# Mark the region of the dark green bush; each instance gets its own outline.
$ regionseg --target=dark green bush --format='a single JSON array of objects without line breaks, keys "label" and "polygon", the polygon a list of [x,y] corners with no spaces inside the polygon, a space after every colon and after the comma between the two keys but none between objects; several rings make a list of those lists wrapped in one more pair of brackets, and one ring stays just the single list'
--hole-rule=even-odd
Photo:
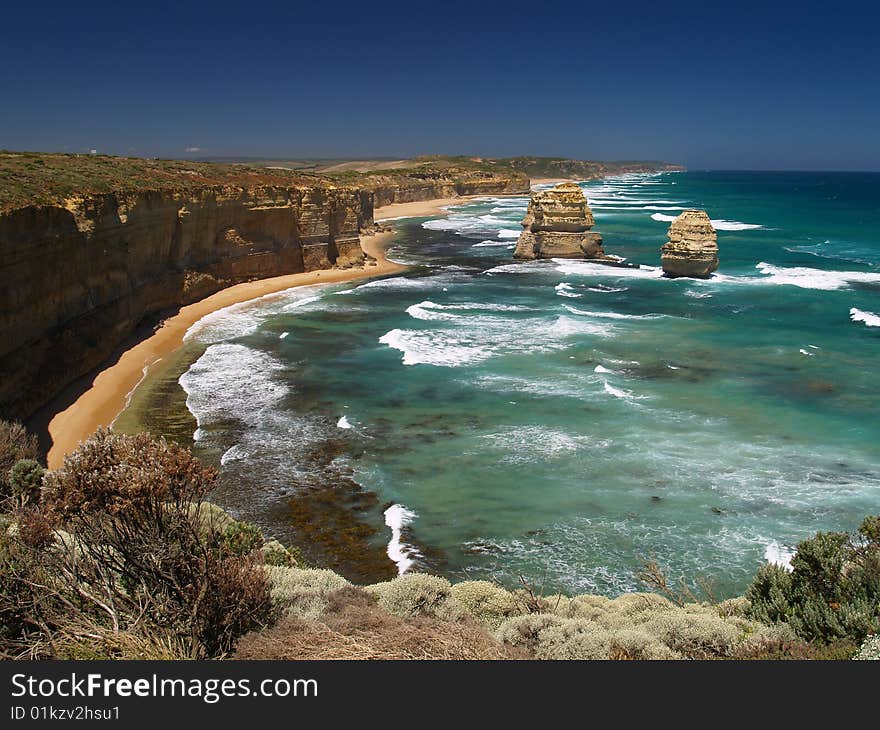
[{"label": "dark green bush", "polygon": [[749,618],[765,623],[787,622],[797,634],[805,640],[829,643],[845,640],[859,644],[868,634],[880,631],[880,518],[872,516],[865,519],[855,536],[834,532],[823,532],[800,543],[791,562],[791,573],[776,565],[766,565],[759,570],[747,592],[750,601]]},{"label": "dark green bush", "polygon": [[235,522],[224,531],[220,539],[223,548],[232,554],[239,556],[245,556],[262,547],[264,540],[262,533],[257,526],[247,522]]},{"label": "dark green bush", "polygon": [[23,459],[35,459],[38,454],[38,443],[36,437],[29,434],[20,423],[15,423],[0,421],[0,502],[7,500],[12,495],[8,477],[10,469],[19,461]]},{"label": "dark green bush", "polygon": [[15,463],[8,473],[8,482],[11,489],[12,495],[19,506],[31,505],[39,503],[43,477],[46,470],[36,461],[32,459],[21,459]]}]

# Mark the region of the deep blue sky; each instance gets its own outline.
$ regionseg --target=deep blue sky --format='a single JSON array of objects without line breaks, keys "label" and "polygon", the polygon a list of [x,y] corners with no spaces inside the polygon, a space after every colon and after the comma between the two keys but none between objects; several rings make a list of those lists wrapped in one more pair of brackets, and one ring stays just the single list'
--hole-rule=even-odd
[{"label": "deep blue sky", "polygon": [[880,12],[870,4],[844,1],[784,5],[774,2],[701,3],[590,1],[479,2],[345,2],[143,3],[140,8],[117,2],[6,3],[0,23],[0,144],[1,148],[162,156],[369,157],[438,153],[501,156],[528,154],[597,159],[665,159],[700,168],[880,170]]}]

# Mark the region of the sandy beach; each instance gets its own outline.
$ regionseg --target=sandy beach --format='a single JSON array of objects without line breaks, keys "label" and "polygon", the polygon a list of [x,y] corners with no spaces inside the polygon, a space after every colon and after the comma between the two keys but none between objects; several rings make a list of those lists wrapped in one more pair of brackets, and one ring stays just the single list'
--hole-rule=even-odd
[{"label": "sandy beach", "polygon": [[52,441],[47,457],[49,469],[61,467],[64,457],[98,428],[109,426],[126,406],[131,394],[155,364],[175,351],[182,345],[185,332],[198,320],[219,309],[298,286],[336,283],[388,274],[403,270],[405,266],[389,261],[385,255],[385,248],[394,234],[387,232],[361,238],[363,250],[377,260],[377,265],[354,269],[325,270],[281,276],[235,285],[185,307],[164,321],[154,334],[123,353],[117,361],[99,373],[88,388],[69,407],[53,416],[47,428]]},{"label": "sandy beach", "polygon": [[374,218],[377,222],[393,220],[400,218],[439,215],[445,213],[444,208],[450,206],[462,203],[475,196],[457,196],[459,197],[402,203],[397,203],[374,209]]}]

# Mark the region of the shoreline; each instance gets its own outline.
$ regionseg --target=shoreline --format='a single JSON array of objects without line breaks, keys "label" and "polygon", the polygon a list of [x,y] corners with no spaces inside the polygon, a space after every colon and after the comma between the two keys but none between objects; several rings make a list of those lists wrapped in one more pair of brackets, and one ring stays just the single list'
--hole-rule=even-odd
[{"label": "shoreline", "polygon": [[219,291],[197,302],[180,308],[176,313],[164,320],[154,333],[124,351],[116,361],[100,371],[72,403],[52,416],[48,424],[48,432],[51,443],[47,453],[47,467],[57,470],[63,463],[64,456],[72,451],[100,427],[109,427],[127,406],[135,390],[149,375],[151,369],[181,347],[187,330],[200,319],[215,311],[299,286],[337,283],[389,274],[404,270],[406,266],[389,260],[385,254],[385,248],[395,233],[390,231],[362,237],[361,244],[365,253],[376,259],[378,265],[354,269],[328,269],[286,275],[237,284]]}]

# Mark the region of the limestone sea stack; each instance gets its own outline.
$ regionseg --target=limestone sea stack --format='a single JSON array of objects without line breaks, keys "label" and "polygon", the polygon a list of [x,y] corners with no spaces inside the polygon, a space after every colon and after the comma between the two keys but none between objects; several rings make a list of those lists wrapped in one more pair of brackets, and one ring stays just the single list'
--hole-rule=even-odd
[{"label": "limestone sea stack", "polygon": [[514,254],[515,259],[578,258],[588,258],[605,259],[601,235],[590,230],[594,224],[593,214],[580,187],[574,183],[564,183],[547,190],[533,193],[522,225],[524,229],[518,240]]},{"label": "limestone sea stack", "polygon": [[671,222],[668,232],[668,242],[663,245],[661,251],[662,268],[665,276],[672,278],[678,277],[707,278],[718,268],[718,256],[717,235],[706,212],[701,210],[686,210]]}]

